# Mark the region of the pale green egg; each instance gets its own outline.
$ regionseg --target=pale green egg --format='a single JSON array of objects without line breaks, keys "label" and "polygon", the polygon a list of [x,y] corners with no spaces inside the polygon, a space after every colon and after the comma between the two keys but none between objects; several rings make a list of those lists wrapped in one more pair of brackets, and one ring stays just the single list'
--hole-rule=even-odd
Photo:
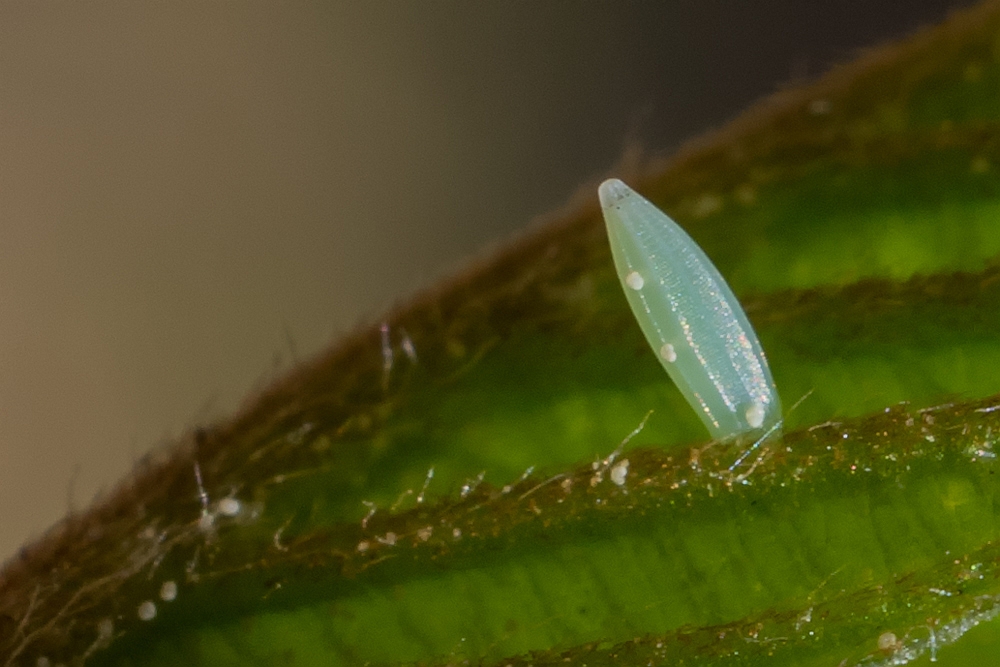
[{"label": "pale green egg", "polygon": [[659,360],[714,438],[726,438],[751,431],[776,431],[781,421],[781,405],[765,356],[758,339],[736,297],[707,255],[678,224],[620,180],[610,179],[601,184],[599,194],[617,273],[636,319]]}]

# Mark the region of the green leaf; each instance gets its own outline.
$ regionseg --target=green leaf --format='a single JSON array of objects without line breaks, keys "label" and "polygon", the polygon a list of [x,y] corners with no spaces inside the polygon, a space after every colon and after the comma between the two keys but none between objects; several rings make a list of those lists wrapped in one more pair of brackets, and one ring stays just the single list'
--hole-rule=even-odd
[{"label": "green leaf", "polygon": [[266,391],[233,419],[193,433],[171,451],[152,455],[119,489],[87,512],[65,520],[0,572],[0,658],[3,665],[352,664],[822,665],[901,664],[924,653],[952,666],[996,663],[1000,631],[990,620],[1000,611],[999,483],[995,448],[1000,424],[1000,191],[1000,8],[986,4],[893,47],[877,50],[806,88],[782,93],[631,182],[687,228],[730,280],[758,330],[786,406],[786,434],[779,441],[706,443],[702,427],[649,351],[617,285],[596,199],[386,317],[383,325],[360,331]]}]

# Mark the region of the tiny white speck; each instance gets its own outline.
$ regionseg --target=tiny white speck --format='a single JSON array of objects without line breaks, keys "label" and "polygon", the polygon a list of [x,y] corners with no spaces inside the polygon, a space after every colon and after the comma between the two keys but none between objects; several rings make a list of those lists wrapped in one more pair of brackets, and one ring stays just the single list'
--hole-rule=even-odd
[{"label": "tiny white speck", "polygon": [[677,356],[676,351],[673,345],[669,343],[667,343],[662,346],[660,350],[660,354],[661,358],[670,363],[676,362]]},{"label": "tiny white speck", "polygon": [[218,502],[218,512],[224,516],[235,517],[240,513],[242,508],[240,501],[234,498],[224,498]]},{"label": "tiny white speck", "polygon": [[357,550],[360,554],[366,552],[370,547],[370,542],[367,540],[363,540],[358,543]]},{"label": "tiny white speck", "polygon": [[453,539],[457,540],[461,538],[462,534],[462,533],[461,529],[456,527],[452,530]]},{"label": "tiny white speck", "polygon": [[629,459],[624,459],[612,467],[610,471],[610,478],[612,482],[618,486],[623,486],[625,483],[629,467]]},{"label": "tiny white speck", "polygon": [[433,529],[430,525],[417,530],[417,535],[420,540],[424,542],[428,541],[432,535]]},{"label": "tiny white speck", "polygon": [[894,633],[890,632],[884,632],[878,637],[877,644],[879,651],[892,651],[897,647],[898,639]]},{"label": "tiny white speck", "polygon": [[138,605],[137,613],[140,620],[146,621],[150,621],[154,619],[157,613],[156,606],[151,600],[147,600]]},{"label": "tiny white speck", "polygon": [[177,585],[173,580],[163,582],[161,586],[159,595],[162,600],[168,602],[176,599],[178,588],[177,590]]},{"label": "tiny white speck", "polygon": [[401,344],[406,355],[412,363],[416,363],[418,359],[414,343],[406,331],[407,330],[401,328],[402,334],[402,339]]},{"label": "tiny white speck", "polygon": [[746,410],[745,414],[748,424],[753,428],[758,428],[762,426],[765,414],[764,413],[764,407],[759,403],[755,403]]},{"label": "tiny white speck", "polygon": [[644,279],[642,275],[635,271],[633,271],[626,275],[625,281],[629,288],[637,291],[642,289],[644,285]]}]

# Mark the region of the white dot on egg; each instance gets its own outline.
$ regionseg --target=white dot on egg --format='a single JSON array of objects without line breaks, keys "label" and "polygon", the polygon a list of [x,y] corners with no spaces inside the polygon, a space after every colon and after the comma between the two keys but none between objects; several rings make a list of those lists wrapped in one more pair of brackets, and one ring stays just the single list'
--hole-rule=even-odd
[{"label": "white dot on egg", "polygon": [[673,345],[669,343],[665,343],[660,349],[660,354],[661,358],[670,363],[676,362],[677,356],[676,351]]},{"label": "white dot on egg", "polygon": [[176,599],[178,589],[176,582],[171,580],[163,582],[161,586],[159,594],[161,599],[168,602]]},{"label": "white dot on egg", "polygon": [[762,426],[765,414],[763,404],[756,402],[748,408],[745,413],[748,424],[753,428],[758,428]]},{"label": "white dot on egg", "polygon": [[635,271],[631,271],[625,278],[626,285],[632,289],[637,291],[642,289],[644,285],[644,279],[642,275]]},{"label": "white dot on egg", "polygon": [[153,620],[156,616],[157,612],[156,605],[151,600],[147,600],[138,605],[137,614],[140,620],[147,621]]}]

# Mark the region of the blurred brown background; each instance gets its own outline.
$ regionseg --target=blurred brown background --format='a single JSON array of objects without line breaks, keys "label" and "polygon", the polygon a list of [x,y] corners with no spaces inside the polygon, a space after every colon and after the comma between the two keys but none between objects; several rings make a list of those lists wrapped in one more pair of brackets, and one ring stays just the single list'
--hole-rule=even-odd
[{"label": "blurred brown background", "polygon": [[606,174],[629,142],[660,152],[723,121],[780,84],[814,76],[864,47],[941,19],[959,0],[680,1],[340,2],[28,2],[0,2],[0,560],[72,508],[82,509],[99,489],[111,487],[147,449],[235,408],[242,396],[417,288],[444,274],[465,256],[526,226],[531,218],[563,203],[582,181]]}]

